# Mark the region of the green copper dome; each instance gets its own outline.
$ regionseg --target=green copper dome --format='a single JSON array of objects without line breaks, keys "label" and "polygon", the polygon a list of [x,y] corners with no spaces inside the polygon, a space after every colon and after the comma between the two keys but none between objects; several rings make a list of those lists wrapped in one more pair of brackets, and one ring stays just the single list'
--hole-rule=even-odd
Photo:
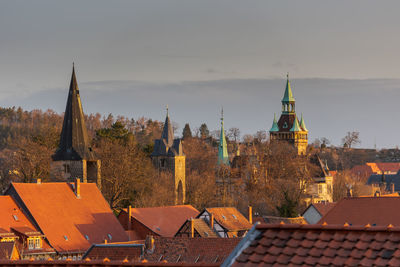
[{"label": "green copper dome", "polygon": [[297,132],[302,131],[299,124],[297,117],[296,117],[293,124],[292,128],[289,130],[292,132]]},{"label": "green copper dome", "polygon": [[270,132],[277,132],[279,131],[279,127],[276,120],[276,116],[274,113],[274,118],[272,126],[270,130]]},{"label": "green copper dome", "polygon": [[289,78],[289,74],[287,74],[287,80],[286,87],[283,99],[282,98],[282,103],[286,103],[295,102],[295,99],[294,99],[290,84]]},{"label": "green copper dome", "polygon": [[303,130],[308,132],[307,127],[306,129],[305,123],[303,117],[303,113],[301,116],[300,126]]}]

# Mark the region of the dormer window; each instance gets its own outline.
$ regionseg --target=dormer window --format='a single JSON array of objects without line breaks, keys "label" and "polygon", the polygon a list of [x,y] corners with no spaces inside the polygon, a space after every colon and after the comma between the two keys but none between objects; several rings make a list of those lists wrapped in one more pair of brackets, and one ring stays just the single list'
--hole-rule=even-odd
[{"label": "dormer window", "polygon": [[34,249],[35,247],[35,240],[32,238],[28,238],[28,249]]}]

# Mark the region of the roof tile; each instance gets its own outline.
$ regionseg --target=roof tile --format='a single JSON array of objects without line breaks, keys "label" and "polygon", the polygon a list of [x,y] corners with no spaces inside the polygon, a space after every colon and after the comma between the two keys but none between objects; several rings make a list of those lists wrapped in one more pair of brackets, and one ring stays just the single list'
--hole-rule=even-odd
[{"label": "roof tile", "polygon": [[362,233],[361,237],[360,235],[360,240],[366,242],[371,242],[374,238],[374,234],[372,233],[364,232],[366,233]]},{"label": "roof tile", "polygon": [[283,248],[285,246],[286,242],[286,240],[279,239],[275,239],[272,243],[273,245],[278,247]]},{"label": "roof tile", "polygon": [[378,255],[378,251],[374,250],[370,248],[370,249],[367,250],[364,254],[364,256],[371,259],[375,259],[377,256]]},{"label": "roof tile", "polygon": [[310,255],[313,257],[318,257],[322,256],[323,250],[318,248],[313,247],[309,252],[309,256]]},{"label": "roof tile", "polygon": [[301,241],[300,241],[296,239],[291,238],[286,244],[287,247],[296,248],[300,245]]},{"label": "roof tile", "polygon": [[313,241],[306,239],[302,241],[301,244],[302,247],[309,248],[313,247],[314,243]]},{"label": "roof tile", "polygon": [[294,231],[292,235],[292,239],[301,240],[303,240],[306,233],[307,232],[303,231],[297,230],[299,231]]},{"label": "roof tile", "polygon": [[253,255],[252,253],[248,259],[248,260],[252,262],[257,263],[261,262],[263,259],[264,255],[262,254],[253,253]]},{"label": "roof tile", "polygon": [[306,239],[314,241],[314,240],[318,239],[319,235],[317,232],[312,231],[308,231],[305,236]]},{"label": "roof tile", "polygon": [[328,246],[329,243],[327,241],[317,240],[314,246],[317,248],[324,249]]},{"label": "roof tile", "polygon": [[324,266],[328,266],[332,265],[332,263],[334,259],[324,256],[320,257],[322,258],[319,258],[318,264]]},{"label": "roof tile", "polygon": [[340,247],[342,243],[338,241],[333,240],[329,242],[328,246],[329,248],[336,249]]},{"label": "roof tile", "polygon": [[398,258],[394,258],[394,257],[388,261],[388,266],[400,266],[400,259]]},{"label": "roof tile", "polygon": [[331,248],[326,248],[325,250],[324,248],[323,255],[329,257],[334,257],[336,255],[336,251],[338,250]]},{"label": "roof tile", "polygon": [[299,265],[303,264],[306,258],[306,257],[301,256],[297,255],[295,255],[295,256],[291,258],[290,263],[294,264]]},{"label": "roof tile", "polygon": [[363,257],[365,251],[363,250],[356,249],[352,249],[350,256],[351,258],[360,259]]},{"label": "roof tile", "polygon": [[276,260],[277,263],[287,265],[289,262],[291,258],[291,257],[287,255],[281,254],[281,256],[280,254]]},{"label": "roof tile", "polygon": [[383,248],[389,250],[394,250],[398,248],[399,244],[397,244],[391,241],[387,241],[385,242],[384,243]]},{"label": "roof tile", "polygon": [[270,255],[275,255],[275,256],[280,254],[283,250],[283,249],[284,248],[273,246],[268,249],[268,253],[272,254]]},{"label": "roof tile", "polygon": [[263,262],[270,264],[271,264],[275,263],[278,256],[272,255],[270,254],[266,254],[263,258]]}]

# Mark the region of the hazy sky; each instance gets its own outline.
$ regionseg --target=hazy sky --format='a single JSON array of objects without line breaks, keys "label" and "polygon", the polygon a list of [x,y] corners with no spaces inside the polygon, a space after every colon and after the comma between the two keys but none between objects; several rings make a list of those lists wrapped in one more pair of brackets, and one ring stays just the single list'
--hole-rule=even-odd
[{"label": "hazy sky", "polygon": [[270,129],[274,112],[279,113],[286,72],[292,76],[297,110],[304,113],[311,138],[326,136],[338,145],[347,131],[359,130],[363,147],[372,147],[375,139],[378,147],[393,147],[400,144],[400,128],[398,104],[400,97],[399,31],[400,19],[400,1],[295,1],[209,0],[77,1],[0,1],[0,104],[4,106],[21,106],[28,109],[53,109],[59,112],[64,111],[72,64],[75,60],[85,113],[94,112],[120,114],[135,118],[142,116],[163,120],[165,115],[164,106],[169,103],[172,119],[182,127],[188,121],[193,128],[205,121],[212,130],[218,128],[220,107],[224,105],[227,127],[239,127],[243,134]]}]

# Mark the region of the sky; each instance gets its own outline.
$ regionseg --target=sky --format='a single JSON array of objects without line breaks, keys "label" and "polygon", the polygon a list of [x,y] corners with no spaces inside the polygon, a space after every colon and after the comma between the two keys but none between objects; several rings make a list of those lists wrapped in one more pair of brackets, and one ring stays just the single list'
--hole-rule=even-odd
[{"label": "sky", "polygon": [[71,1],[0,1],[0,106],[20,106],[26,109],[52,109],[58,112],[64,112],[73,61],[75,64],[84,112],[120,115],[136,118],[143,116],[158,120],[165,120],[165,107],[168,103],[171,117],[180,127],[176,134],[180,134],[185,123],[189,123],[194,128],[205,122],[212,131],[219,128],[220,108],[224,106],[225,128],[238,127],[242,134],[253,134],[259,130],[269,130],[275,112],[279,117],[287,72],[289,71],[298,114],[303,113],[311,142],[316,138],[327,137],[335,145],[340,145],[342,137],[349,131],[360,131],[361,147],[389,148],[398,146],[400,128],[398,102],[400,95],[400,70],[399,57],[400,37],[398,33],[400,1],[338,0],[334,1],[202,0],[181,0],[103,1],[99,0]]}]

